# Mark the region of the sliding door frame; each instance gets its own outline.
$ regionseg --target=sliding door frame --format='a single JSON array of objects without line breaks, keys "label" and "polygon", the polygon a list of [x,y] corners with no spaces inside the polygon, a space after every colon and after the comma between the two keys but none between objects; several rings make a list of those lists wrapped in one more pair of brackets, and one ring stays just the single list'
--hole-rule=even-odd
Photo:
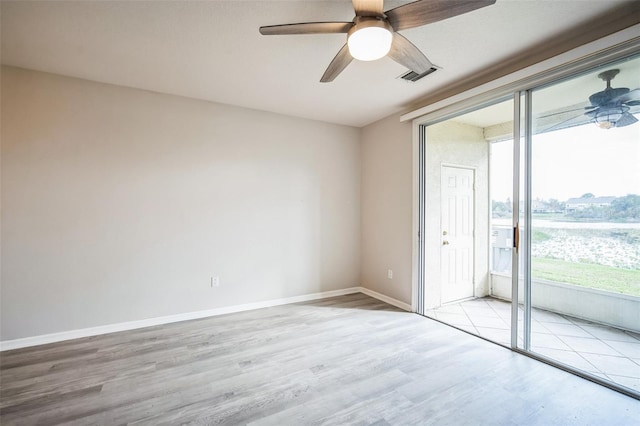
[{"label": "sliding door frame", "polygon": [[512,163],[513,167],[512,208],[512,267],[511,276],[512,280],[511,293],[511,348],[517,348],[518,338],[519,292],[519,267],[520,245],[519,203],[520,197],[520,151],[522,136],[522,130],[521,126],[522,122],[522,97],[520,92],[516,92],[513,96],[514,113],[513,116],[513,144]]},{"label": "sliding door frame", "polygon": [[425,316],[425,284],[426,280],[425,273],[425,247],[426,199],[426,126],[414,126],[413,148],[415,161],[413,161],[413,219],[413,247],[412,251],[413,255],[412,268],[412,311]]}]

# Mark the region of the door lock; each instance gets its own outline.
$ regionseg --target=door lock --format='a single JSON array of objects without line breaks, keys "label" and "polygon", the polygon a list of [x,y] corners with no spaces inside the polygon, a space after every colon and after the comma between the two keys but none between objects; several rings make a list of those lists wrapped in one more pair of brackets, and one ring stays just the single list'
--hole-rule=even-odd
[{"label": "door lock", "polygon": [[449,245],[449,242],[445,240],[441,243],[444,245]]}]

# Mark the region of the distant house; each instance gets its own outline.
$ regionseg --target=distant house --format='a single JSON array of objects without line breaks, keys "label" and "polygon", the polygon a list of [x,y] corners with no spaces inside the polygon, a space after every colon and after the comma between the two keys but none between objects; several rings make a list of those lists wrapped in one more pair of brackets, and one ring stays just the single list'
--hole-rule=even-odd
[{"label": "distant house", "polygon": [[582,210],[591,207],[603,207],[610,206],[613,201],[617,197],[609,196],[602,197],[594,197],[572,198],[566,201],[565,213],[570,213],[578,210]]},{"label": "distant house", "polygon": [[[565,213],[565,207],[564,203],[559,201],[555,199],[546,200],[537,198],[539,199],[532,200],[531,205],[532,213],[537,214],[560,214]],[[521,211],[525,211],[522,208]]]},{"label": "distant house", "polygon": [[549,203],[543,200],[532,200],[531,208],[533,213],[551,213],[552,209]]}]

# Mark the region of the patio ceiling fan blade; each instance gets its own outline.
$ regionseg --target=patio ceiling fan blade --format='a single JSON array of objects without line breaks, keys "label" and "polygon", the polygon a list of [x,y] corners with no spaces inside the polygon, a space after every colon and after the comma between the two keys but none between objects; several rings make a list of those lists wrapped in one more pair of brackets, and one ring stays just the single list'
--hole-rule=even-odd
[{"label": "patio ceiling fan blade", "polygon": [[367,16],[371,17],[384,16],[383,7],[383,0],[352,0],[353,7],[357,16]]},{"label": "patio ceiling fan blade", "polygon": [[565,114],[573,112],[589,110],[589,109],[598,108],[594,106],[585,106],[583,107],[571,108],[571,109],[559,111],[544,115],[537,116],[536,118],[539,119],[551,117],[558,115]]},{"label": "patio ceiling fan blade", "polygon": [[353,22],[310,22],[306,23],[299,23],[268,26],[263,26],[258,29],[262,35],[279,35],[302,34],[316,34],[339,33],[347,33],[352,26],[354,25]]},{"label": "patio ceiling fan blade", "polygon": [[385,12],[389,22],[393,28],[397,31],[421,26],[446,19],[494,4],[496,0],[421,0],[398,7]]},{"label": "patio ceiling fan blade", "polygon": [[347,43],[340,50],[329,65],[322,77],[320,81],[323,82],[331,82],[350,64],[353,59],[349,52]]},{"label": "patio ceiling fan blade", "polygon": [[640,88],[638,89],[630,90],[630,91],[614,99],[614,101],[623,103],[629,106],[633,106],[640,105]]},{"label": "patio ceiling fan blade", "polygon": [[628,112],[625,112],[620,119],[616,122],[615,127],[623,127],[634,124],[634,123],[638,122],[638,119]]},{"label": "patio ceiling fan blade", "polygon": [[565,128],[572,127],[585,124],[592,121],[592,118],[587,117],[585,114],[579,114],[579,115],[568,118],[543,129],[539,129],[534,120],[534,133],[538,134],[540,133],[544,133],[556,130],[560,130]]},{"label": "patio ceiling fan blade", "polygon": [[434,66],[425,55],[414,45],[407,39],[399,33],[394,33],[391,49],[388,55],[390,58],[412,71],[418,74],[424,73]]}]

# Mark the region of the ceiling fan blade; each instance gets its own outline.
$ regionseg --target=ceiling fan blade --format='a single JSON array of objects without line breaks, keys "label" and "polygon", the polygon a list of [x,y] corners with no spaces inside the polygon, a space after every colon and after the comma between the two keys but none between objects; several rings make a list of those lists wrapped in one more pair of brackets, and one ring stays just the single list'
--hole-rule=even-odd
[{"label": "ceiling fan blade", "polygon": [[398,7],[385,12],[389,22],[396,31],[417,27],[446,19],[494,4],[496,0],[421,0]]},{"label": "ceiling fan blade", "polygon": [[[582,114],[568,118],[548,126],[548,123],[540,123],[541,120],[534,120],[533,127],[534,134],[543,133],[567,128],[585,124],[593,120],[586,117]],[[548,127],[542,128],[547,125]]]},{"label": "ceiling fan blade", "polygon": [[307,23],[299,23],[268,26],[262,26],[259,30],[262,35],[278,35],[301,34],[315,34],[338,33],[347,33],[355,23],[351,22],[309,22]]},{"label": "ceiling fan blade", "polygon": [[630,106],[640,105],[640,89],[634,89],[614,99],[611,101],[624,103]]},{"label": "ceiling fan blade", "polygon": [[391,49],[388,56],[395,61],[418,74],[422,74],[434,66],[421,51],[407,39],[398,33],[394,33]]},{"label": "ceiling fan blade", "polygon": [[355,12],[357,16],[365,16],[369,17],[384,16],[383,7],[383,0],[353,0],[353,5]]},{"label": "ceiling fan blade", "polygon": [[536,117],[537,119],[541,119],[551,117],[558,115],[570,113],[578,111],[584,111],[592,109],[598,107],[592,106],[588,106],[586,107],[572,108],[570,109],[553,112],[548,114],[542,115]]},{"label": "ceiling fan blade", "polygon": [[622,116],[616,123],[615,127],[624,127],[635,123],[638,122],[638,119],[628,112],[627,112],[622,115]]},{"label": "ceiling fan blade", "polygon": [[329,65],[322,77],[320,82],[331,82],[350,64],[353,59],[349,52],[348,46],[346,43],[340,50]]}]

